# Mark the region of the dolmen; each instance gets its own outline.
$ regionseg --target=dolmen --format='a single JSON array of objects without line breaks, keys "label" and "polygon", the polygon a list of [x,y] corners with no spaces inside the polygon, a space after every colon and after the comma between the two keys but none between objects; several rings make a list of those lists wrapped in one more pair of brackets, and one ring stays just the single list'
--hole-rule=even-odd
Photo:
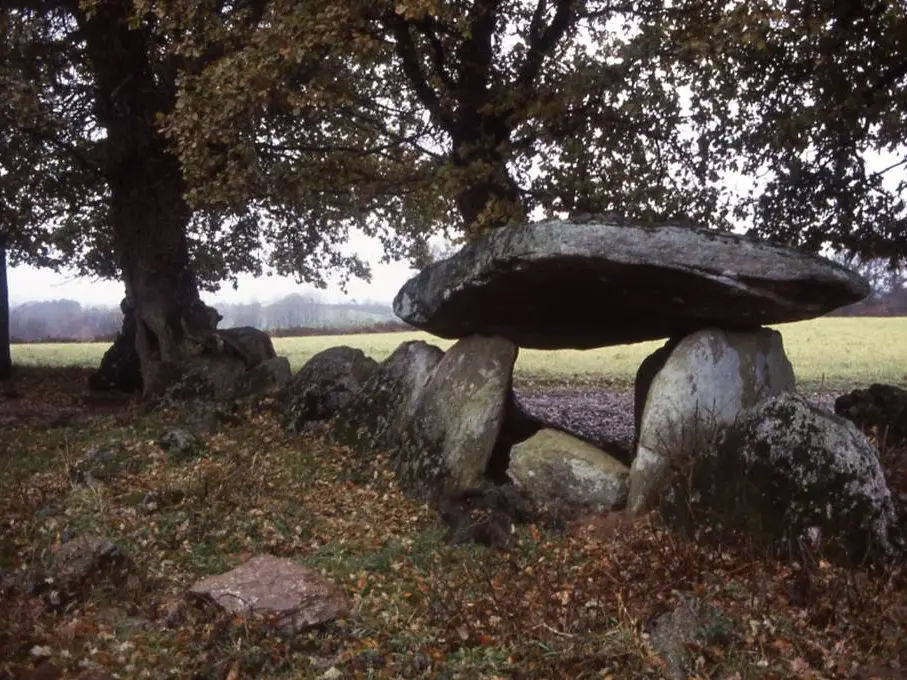
[{"label": "dolmen", "polygon": [[[457,343],[446,352],[422,342],[405,343],[375,370],[336,420],[335,438],[365,455],[386,454],[404,490],[430,501],[486,483],[513,483],[533,502],[569,514],[621,510],[639,514],[656,508],[693,532],[699,531],[698,515],[719,518],[717,530],[729,535],[752,530],[754,519],[767,533],[765,542],[780,549],[807,540],[840,547],[849,560],[871,552],[892,553],[896,516],[877,456],[862,434],[849,422],[811,407],[795,395],[795,377],[779,332],[765,325],[811,319],[866,297],[870,287],[859,275],[820,256],[738,235],[676,224],[650,225],[603,218],[552,220],[495,230],[406,282],[394,300],[394,312],[406,323]],[[667,343],[639,366],[636,388],[637,438],[630,466],[592,445],[526,415],[512,393],[512,372],[519,348],[585,349],[665,338]]]}]

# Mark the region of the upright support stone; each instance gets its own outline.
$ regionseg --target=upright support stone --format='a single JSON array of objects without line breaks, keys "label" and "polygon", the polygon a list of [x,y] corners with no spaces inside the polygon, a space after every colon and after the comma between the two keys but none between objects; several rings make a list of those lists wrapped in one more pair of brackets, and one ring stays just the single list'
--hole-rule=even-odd
[{"label": "upright support stone", "polygon": [[444,356],[433,372],[409,425],[403,444],[392,459],[401,486],[410,494],[428,500],[481,484],[485,480],[505,414],[512,383],[512,373],[518,350],[512,342],[498,337],[471,336],[456,343]]},{"label": "upright support stone", "polygon": [[334,424],[332,438],[336,443],[352,447],[360,456],[367,457],[384,452],[392,452],[399,448],[424,392],[428,380],[445,353],[439,348],[421,341],[404,342],[374,370],[350,402],[341,409]]},{"label": "upright support stone", "polygon": [[796,389],[793,368],[785,355],[780,332],[764,328],[754,331],[740,332],[706,329],[690,334],[679,342],[652,381],[643,412],[635,458],[631,467],[627,508],[632,512],[646,511],[654,506],[670,465],[697,448],[706,445],[735,420],[740,412],[771,396]]}]

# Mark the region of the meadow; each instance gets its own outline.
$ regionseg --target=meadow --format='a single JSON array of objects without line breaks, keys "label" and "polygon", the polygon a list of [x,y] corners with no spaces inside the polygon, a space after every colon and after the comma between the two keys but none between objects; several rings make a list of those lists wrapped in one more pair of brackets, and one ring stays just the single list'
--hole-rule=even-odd
[{"label": "meadow", "polygon": [[[844,388],[877,382],[907,385],[907,317],[833,318],[829,317],[775,326],[783,335],[785,347],[801,386],[808,388]],[[641,361],[662,344],[662,340],[590,350],[569,350],[559,351],[521,350],[516,367],[516,380],[548,383],[596,383],[630,385]],[[332,346],[347,345],[361,349],[369,356],[379,361],[388,356],[400,343],[410,340],[424,340],[446,350],[454,341],[441,339],[424,332],[278,338],[273,341],[278,353],[289,357],[295,371],[315,354]],[[18,344],[12,347],[13,361],[19,365],[64,366],[97,366],[107,345],[103,343]]]}]

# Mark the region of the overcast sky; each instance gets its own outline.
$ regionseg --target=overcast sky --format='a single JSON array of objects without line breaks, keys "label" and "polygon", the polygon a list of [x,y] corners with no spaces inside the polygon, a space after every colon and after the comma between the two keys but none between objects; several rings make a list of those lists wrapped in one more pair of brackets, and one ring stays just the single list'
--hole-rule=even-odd
[{"label": "overcast sky", "polygon": [[[326,302],[337,302],[345,300],[370,301],[390,303],[402,285],[417,272],[404,263],[380,264],[381,247],[377,240],[359,237],[355,251],[372,265],[372,282],[368,283],[355,279],[349,281],[345,296],[337,283],[319,291],[310,286],[301,285],[286,277],[240,277],[238,289],[234,290],[230,284],[225,284],[219,293],[202,295],[205,302],[271,302],[292,293],[304,294],[313,292]],[[87,279],[70,274],[58,274],[50,270],[20,266],[8,268],[8,277],[10,305],[17,305],[25,302],[64,299],[74,300],[84,305],[118,306],[124,294],[122,282]]]}]

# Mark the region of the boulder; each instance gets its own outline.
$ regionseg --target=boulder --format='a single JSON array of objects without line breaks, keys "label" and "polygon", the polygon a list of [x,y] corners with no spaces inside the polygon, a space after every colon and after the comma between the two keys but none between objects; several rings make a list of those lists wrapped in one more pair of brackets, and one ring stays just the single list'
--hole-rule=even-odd
[{"label": "boulder", "polygon": [[590,512],[606,512],[622,508],[627,499],[629,468],[596,447],[568,434],[552,429],[543,429],[527,440],[512,447],[508,475],[517,487],[522,491],[540,508],[553,508],[567,516],[574,517]]},{"label": "boulder", "polygon": [[248,370],[238,377],[233,389],[234,396],[240,398],[263,395],[280,389],[290,381],[292,377],[291,367],[288,358],[280,356],[269,359]]},{"label": "boulder", "polygon": [[511,392],[512,372],[518,348],[504,338],[473,336],[460,341],[448,350],[433,371],[409,423],[402,443],[391,458],[400,486],[412,496],[430,501],[449,493],[483,485],[490,467],[495,467],[492,458],[505,415],[508,398]]},{"label": "boulder", "polygon": [[717,445],[693,454],[663,492],[659,505],[668,524],[701,537],[710,535],[723,542],[738,539],[781,556],[798,555],[803,547],[846,562],[858,562],[868,557],[888,558],[897,555],[899,542],[896,511],[875,449],[851,422],[809,404],[802,396],[789,393],[778,395],[742,412]]},{"label": "boulder", "polygon": [[288,559],[262,555],[251,559],[232,571],[203,579],[192,586],[187,593],[187,599],[212,603],[232,614],[251,618],[266,616],[275,617],[277,627],[286,632],[296,632],[344,616],[348,610],[348,602],[345,593],[336,585],[322,577],[320,573]]},{"label": "boulder", "polygon": [[393,450],[400,446],[430,376],[445,353],[440,349],[421,341],[410,341],[402,344],[374,370],[362,386],[360,390],[338,413],[331,436],[336,443],[349,446],[359,454],[366,457]]},{"label": "boulder", "polygon": [[670,339],[665,345],[658,349],[643,360],[637,370],[634,383],[634,443],[638,441],[644,408],[654,379],[664,366],[673,350],[682,338]]},{"label": "boulder", "polygon": [[[857,273],[815,255],[733,234],[672,224],[646,225],[603,217],[584,220],[555,220],[498,229],[464,247],[451,258],[433,264],[405,284],[394,300],[394,311],[403,321],[442,337],[461,338],[473,334],[505,337],[521,347],[546,349],[587,348],[682,336],[707,326],[744,330],[764,325],[812,318],[866,297],[870,287]],[[589,312],[599,303],[603,313]]]},{"label": "boulder", "polygon": [[265,331],[253,327],[245,326],[214,330],[214,334],[218,340],[219,349],[229,356],[235,356],[243,360],[248,368],[253,368],[277,356],[270,337]]},{"label": "boulder", "polygon": [[237,380],[247,371],[245,362],[238,357],[213,354],[203,354],[186,361],[186,369],[164,392],[156,401],[162,406],[169,408],[183,408],[188,402],[204,406],[214,401],[223,401],[231,396]]},{"label": "boulder", "polygon": [[873,384],[867,389],[857,389],[836,399],[834,406],[835,413],[852,421],[859,427],[865,430],[875,430],[879,436],[886,444],[899,445],[907,442],[907,391],[893,385]]},{"label": "boulder", "polygon": [[123,324],[112,344],[105,352],[98,368],[89,375],[88,381],[89,389],[93,391],[116,391],[130,392],[141,391],[143,384],[140,359],[135,345],[136,339],[136,322],[133,307],[127,297],[121,301],[120,307],[123,314]]},{"label": "boulder", "polygon": [[635,457],[631,468],[627,506],[631,512],[643,512],[654,506],[672,458],[679,458],[687,451],[711,444],[740,412],[766,398],[795,388],[794,372],[784,352],[780,333],[769,328],[740,333],[705,328],[680,340],[652,381],[643,411]]},{"label": "boulder", "polygon": [[318,353],[305,363],[283,390],[283,400],[286,404],[285,417],[289,428],[298,432],[302,430],[307,422],[328,420],[349,403],[378,366],[377,362],[365,355],[361,350],[346,346],[337,346]]}]

